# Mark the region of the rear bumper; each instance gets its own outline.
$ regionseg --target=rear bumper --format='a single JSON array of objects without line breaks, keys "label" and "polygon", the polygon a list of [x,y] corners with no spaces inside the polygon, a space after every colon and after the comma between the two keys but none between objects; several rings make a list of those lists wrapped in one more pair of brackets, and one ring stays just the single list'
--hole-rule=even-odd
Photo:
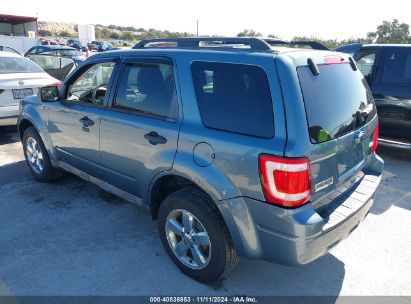
[{"label": "rear bumper", "polygon": [[381,179],[382,161],[379,157],[375,156],[377,162],[381,164],[371,164],[370,167],[381,168],[377,171],[368,171],[360,181],[348,191],[334,198],[325,210],[316,211],[308,204],[296,209],[284,209],[245,197],[219,202],[218,206],[229,228],[235,246],[239,255],[253,259],[261,259],[285,265],[297,265],[306,264],[325,254],[334,246],[350,234],[366,216],[373,203],[375,192]]},{"label": "rear bumper", "polygon": [[0,117],[0,126],[13,126],[17,124],[17,120],[18,116],[16,115],[14,116],[4,117]]},{"label": "rear bumper", "polygon": [[19,111],[19,106],[17,105],[13,105],[11,106],[1,106],[0,109],[0,126],[5,126],[16,125]]}]

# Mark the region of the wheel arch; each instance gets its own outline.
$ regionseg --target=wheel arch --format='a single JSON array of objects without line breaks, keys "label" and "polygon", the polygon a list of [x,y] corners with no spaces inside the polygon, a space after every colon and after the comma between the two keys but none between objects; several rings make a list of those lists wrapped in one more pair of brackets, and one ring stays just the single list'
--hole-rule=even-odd
[{"label": "wheel arch", "polygon": [[46,125],[37,111],[33,110],[29,112],[23,112],[19,117],[17,124],[19,134],[21,141],[25,130],[30,127],[34,127],[44,144],[48,152],[49,156],[51,160],[56,160],[56,155],[54,147],[53,147],[51,139],[48,133]]}]

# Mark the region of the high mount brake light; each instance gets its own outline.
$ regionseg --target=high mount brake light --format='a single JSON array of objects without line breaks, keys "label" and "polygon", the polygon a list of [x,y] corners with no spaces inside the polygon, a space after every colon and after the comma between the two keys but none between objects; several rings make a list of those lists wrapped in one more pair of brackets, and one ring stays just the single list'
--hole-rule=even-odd
[{"label": "high mount brake light", "polygon": [[297,158],[288,158],[275,156],[266,154],[259,155],[259,170],[264,194],[267,202],[285,207],[296,207],[304,204],[309,201],[311,196],[310,185],[310,170],[309,161],[307,157]]},{"label": "high mount brake light", "polygon": [[324,57],[324,63],[327,65],[336,64],[340,64],[344,62],[344,58],[343,58],[339,56],[328,56]]}]

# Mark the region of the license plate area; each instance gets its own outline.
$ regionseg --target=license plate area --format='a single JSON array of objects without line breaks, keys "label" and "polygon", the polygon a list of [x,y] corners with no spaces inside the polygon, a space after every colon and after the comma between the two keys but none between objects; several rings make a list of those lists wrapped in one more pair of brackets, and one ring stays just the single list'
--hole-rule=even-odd
[{"label": "license plate area", "polygon": [[34,95],[33,94],[33,90],[30,88],[27,88],[23,89],[13,89],[12,91],[14,99],[22,99],[28,96]]}]

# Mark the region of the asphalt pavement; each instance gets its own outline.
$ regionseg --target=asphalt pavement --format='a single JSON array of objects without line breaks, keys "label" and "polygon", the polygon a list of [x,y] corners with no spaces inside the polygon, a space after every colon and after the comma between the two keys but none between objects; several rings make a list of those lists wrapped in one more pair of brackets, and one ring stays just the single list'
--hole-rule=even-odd
[{"label": "asphalt pavement", "polygon": [[383,179],[378,191],[375,203],[365,221],[347,238],[326,255],[310,264],[299,267],[286,267],[266,262],[242,259],[232,274],[221,282],[209,284],[201,284],[182,274],[167,256],[158,236],[156,224],[144,210],[105,192],[74,176],[66,175],[59,181],[47,184],[34,181],[24,160],[20,141],[15,130],[2,128],[0,132],[0,295],[126,295],[283,295],[406,295],[411,296],[411,158],[409,154],[388,149],[378,149],[386,164]]}]

